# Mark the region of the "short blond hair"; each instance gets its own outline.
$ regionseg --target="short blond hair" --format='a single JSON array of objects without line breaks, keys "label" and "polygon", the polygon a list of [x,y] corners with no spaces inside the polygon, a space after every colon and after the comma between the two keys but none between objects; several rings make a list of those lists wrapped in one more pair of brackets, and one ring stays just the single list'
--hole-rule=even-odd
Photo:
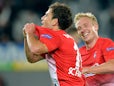
[{"label": "short blond hair", "polygon": [[87,17],[91,19],[92,21],[97,23],[98,24],[97,18],[90,12],[82,13],[84,12],[80,13],[79,13],[75,15],[74,19],[74,23],[77,23],[78,20],[83,17]]}]

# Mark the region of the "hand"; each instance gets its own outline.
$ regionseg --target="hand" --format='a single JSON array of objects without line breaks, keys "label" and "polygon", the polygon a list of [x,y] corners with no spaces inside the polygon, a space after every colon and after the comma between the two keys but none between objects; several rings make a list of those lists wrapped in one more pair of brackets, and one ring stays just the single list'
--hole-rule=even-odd
[{"label": "hand", "polygon": [[84,67],[82,70],[82,74],[88,74],[89,67]]},{"label": "hand", "polygon": [[35,31],[35,24],[31,23],[28,23],[24,25],[23,32],[24,37],[26,34],[33,34]]}]

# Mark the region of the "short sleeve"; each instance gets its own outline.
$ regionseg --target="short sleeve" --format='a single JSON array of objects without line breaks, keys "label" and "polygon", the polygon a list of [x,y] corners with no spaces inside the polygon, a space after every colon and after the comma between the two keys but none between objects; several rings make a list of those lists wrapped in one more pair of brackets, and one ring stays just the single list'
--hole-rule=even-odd
[{"label": "short sleeve", "polygon": [[35,34],[39,37],[39,40],[47,46],[49,52],[50,52],[57,49],[58,47],[61,43],[60,44],[61,40],[60,42],[60,36],[59,38],[58,32],[48,29],[50,28],[45,28],[40,26],[36,26],[36,30]]},{"label": "short sleeve", "polygon": [[103,54],[106,61],[111,60],[109,59],[114,59],[114,42],[111,40],[110,39],[106,39],[103,44],[102,47]]},{"label": "short sleeve", "polygon": [[50,36],[53,38],[48,38],[42,37],[40,38],[41,42],[43,42],[47,47],[49,52],[50,52],[57,49],[58,48],[60,43],[60,39],[59,38],[55,36]]}]

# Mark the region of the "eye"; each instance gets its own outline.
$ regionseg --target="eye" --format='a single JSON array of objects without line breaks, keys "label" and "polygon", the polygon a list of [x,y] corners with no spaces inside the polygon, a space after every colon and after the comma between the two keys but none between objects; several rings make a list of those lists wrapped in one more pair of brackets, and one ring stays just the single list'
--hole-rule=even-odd
[{"label": "eye", "polygon": [[77,27],[77,31],[80,31],[81,29],[81,27]]}]

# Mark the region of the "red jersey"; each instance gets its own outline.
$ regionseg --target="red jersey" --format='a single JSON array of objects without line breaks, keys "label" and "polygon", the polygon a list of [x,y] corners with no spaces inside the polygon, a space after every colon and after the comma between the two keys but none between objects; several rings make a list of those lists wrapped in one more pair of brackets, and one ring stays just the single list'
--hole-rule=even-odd
[{"label": "red jersey", "polygon": [[77,46],[75,42],[71,36],[66,33],[66,32],[62,30],[56,31],[46,28],[40,27],[41,26],[36,26],[36,32],[39,37],[39,40],[47,46],[49,53],[44,55],[46,56],[45,57],[48,63],[50,75],[53,83],[54,85],[55,86],[84,86],[84,82],[81,75],[81,59],[79,51]]},{"label": "red jersey", "polygon": [[[109,40],[111,39],[105,38],[99,38],[96,43],[94,47],[92,49],[88,50],[87,51],[85,46],[84,46],[80,48],[80,50],[82,58],[82,63],[83,67],[93,66],[97,66],[103,63],[108,61],[109,60],[114,59],[114,45],[113,41]],[[88,82],[89,86],[102,86],[100,85],[104,86],[104,84],[108,84],[105,86],[114,86],[114,74],[98,74],[100,75],[96,74],[97,75],[92,74],[88,74],[84,76],[86,76],[86,81]]]}]

